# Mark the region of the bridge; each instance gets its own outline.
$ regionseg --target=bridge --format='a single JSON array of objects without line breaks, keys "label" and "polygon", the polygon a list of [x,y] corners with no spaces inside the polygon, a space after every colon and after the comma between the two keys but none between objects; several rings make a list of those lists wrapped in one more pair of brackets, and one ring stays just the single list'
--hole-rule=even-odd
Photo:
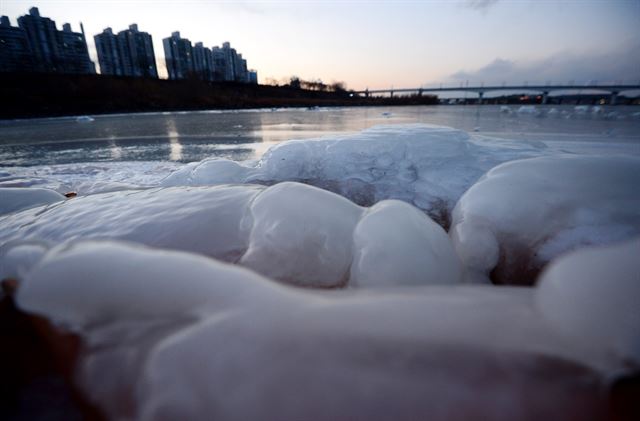
[{"label": "bridge", "polygon": [[368,96],[379,94],[389,94],[392,98],[395,93],[414,93],[420,95],[424,93],[455,92],[471,92],[478,95],[478,103],[482,104],[485,93],[489,92],[512,91],[524,93],[529,92],[534,92],[542,94],[542,103],[546,104],[550,93],[560,91],[585,91],[583,90],[603,92],[610,94],[610,104],[614,105],[619,94],[626,91],[631,91],[640,90],[640,84],[598,84],[578,85],[574,84],[558,85],[532,85],[524,84],[510,86],[504,85],[486,86],[482,85],[476,86],[456,86],[428,88],[422,87],[417,88],[385,89],[365,90],[352,92],[355,94]]}]

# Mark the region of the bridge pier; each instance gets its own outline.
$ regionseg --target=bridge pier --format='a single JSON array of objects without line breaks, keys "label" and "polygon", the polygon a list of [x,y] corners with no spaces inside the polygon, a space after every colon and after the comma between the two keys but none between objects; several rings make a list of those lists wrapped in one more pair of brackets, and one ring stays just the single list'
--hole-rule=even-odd
[{"label": "bridge pier", "polygon": [[479,105],[483,104],[484,91],[483,93],[483,91],[479,91],[478,94],[478,103]]},{"label": "bridge pier", "polygon": [[394,92],[392,89],[390,92],[390,98],[393,98],[394,94]]},{"label": "bridge pier", "polygon": [[616,105],[617,101],[618,93],[617,91],[613,91],[611,92],[610,101],[610,105]]},{"label": "bridge pier", "polygon": [[418,91],[418,96],[421,97],[423,92],[423,90],[421,87]]},{"label": "bridge pier", "polygon": [[548,91],[544,91],[542,97],[542,104],[547,104],[548,100],[548,96],[549,92]]}]

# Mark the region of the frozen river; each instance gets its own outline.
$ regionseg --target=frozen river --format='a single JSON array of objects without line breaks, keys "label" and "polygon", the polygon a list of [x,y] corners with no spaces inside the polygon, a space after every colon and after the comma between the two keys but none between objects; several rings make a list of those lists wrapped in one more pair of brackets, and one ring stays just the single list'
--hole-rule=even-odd
[{"label": "frozen river", "polygon": [[0,166],[29,166],[112,161],[158,161],[191,162],[214,156],[238,160],[257,159],[273,144],[291,139],[302,139],[356,132],[378,125],[423,123],[447,126],[484,136],[522,140],[538,140],[546,142],[601,142],[609,144],[631,144],[640,145],[640,108],[634,107],[514,106],[510,107],[490,106],[418,106],[420,107],[297,109],[155,113],[107,115],[84,118],[69,117],[45,119],[0,121]]},{"label": "frozen river", "polygon": [[637,378],[640,361],[639,262],[640,230],[640,109],[631,107],[551,107],[439,106],[429,107],[303,109],[108,115],[0,122],[0,278],[18,281],[17,305],[23,310],[40,315],[80,336],[84,344],[73,373],[80,390],[111,419],[209,419],[303,419],[311,413],[321,419],[607,419],[614,381]]}]

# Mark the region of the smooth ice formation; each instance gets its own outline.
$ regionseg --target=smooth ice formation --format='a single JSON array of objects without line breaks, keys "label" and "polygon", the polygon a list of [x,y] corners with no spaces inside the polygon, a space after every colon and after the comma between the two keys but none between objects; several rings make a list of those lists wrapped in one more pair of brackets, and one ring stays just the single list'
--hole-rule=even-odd
[{"label": "smooth ice formation", "polygon": [[462,275],[460,262],[445,231],[437,224],[416,208],[401,201],[390,200],[380,202],[367,210],[355,228],[354,237],[354,259],[351,265],[350,286],[386,286],[399,285],[457,284],[461,281]]},{"label": "smooth ice formation", "polygon": [[217,158],[211,158],[199,162],[187,164],[186,166],[174,172],[161,181],[163,186],[197,186],[221,184],[238,183],[246,179],[252,171],[252,169],[230,160]]},{"label": "smooth ice formation", "polygon": [[60,324],[82,331],[93,325],[120,320],[137,320],[161,318],[195,317],[206,309],[217,311],[233,309],[242,301],[256,297],[255,304],[268,302],[271,291],[279,288],[275,284],[266,282],[258,275],[244,268],[226,264],[194,254],[171,251],[154,250],[134,244],[107,242],[73,242],[53,248],[30,272],[18,290],[17,303],[23,310],[43,315]]},{"label": "smooth ice formation", "polygon": [[221,186],[216,188],[176,188],[124,191],[79,197],[45,209],[40,207],[0,218],[0,244],[9,240],[30,239],[58,244],[64,241],[76,239],[116,239],[136,242],[156,247],[194,252],[228,261],[236,261],[246,251],[249,232],[240,226],[249,203],[264,188],[259,186]]},{"label": "smooth ice formation", "polygon": [[590,247],[573,252],[554,261],[542,275],[536,292],[536,303],[541,313],[561,334],[580,342],[586,348],[608,349],[610,353],[636,367],[640,367],[640,237],[628,242],[604,247]]},{"label": "smooth ice formation", "polygon": [[445,127],[424,125],[403,125],[399,126],[378,126],[354,135],[346,135],[317,139],[287,141],[274,146],[267,151],[257,165],[241,164],[221,159],[210,159],[186,166],[168,176],[161,184],[166,186],[187,185],[209,185],[223,183],[246,183],[271,184],[283,181],[296,181],[316,186],[342,195],[360,205],[369,206],[383,199],[399,199],[425,210],[444,227],[449,223],[449,213],[460,196],[488,169],[499,163],[513,159],[541,155],[546,145],[541,143],[500,141],[488,142],[471,138],[466,132]]},{"label": "smooth ice formation", "polygon": [[346,285],[349,279],[349,269],[352,259],[353,230],[362,214],[363,209],[344,198],[337,195],[317,188],[295,183],[280,183],[264,191],[251,203],[249,211],[253,219],[253,226],[249,239],[249,247],[239,263],[255,270],[271,278],[294,284],[325,287],[333,287]]},{"label": "smooth ice formation", "polygon": [[66,199],[63,195],[52,190],[37,188],[0,188],[0,215],[16,212],[21,210],[63,201]]},{"label": "smooth ice formation", "polygon": [[[612,374],[628,371],[627,361],[606,353],[610,344],[595,341],[592,348],[559,334],[568,318],[555,316],[568,297],[563,291],[577,290],[575,283],[562,287],[559,301],[553,301],[554,291],[546,289],[475,286],[457,286],[315,292],[281,286],[247,270],[186,253],[154,249],[118,242],[80,242],[53,248],[27,276],[18,292],[17,303],[21,308],[46,317],[79,333],[86,344],[76,372],[80,388],[112,419],[207,419],[214,414],[221,419],[302,419],[313,413],[315,417],[330,419],[447,419],[451,418],[520,419],[542,414],[551,419],[598,419],[606,407],[601,388]],[[616,313],[608,323],[616,324],[622,320]],[[616,337],[627,332],[616,328],[610,334]],[[615,264],[607,254],[599,263]],[[540,313],[550,308],[550,319]],[[608,319],[609,311],[599,315]]]},{"label": "smooth ice formation", "polygon": [[582,246],[614,243],[640,234],[640,159],[632,157],[557,156],[515,161],[500,165],[489,172],[463,195],[453,211],[453,222],[450,234],[455,248],[472,280],[486,279],[490,275],[495,283],[531,284],[542,267],[555,257],[565,252]]},{"label": "smooth ice formation", "polygon": [[37,264],[48,250],[48,246],[43,243],[35,242],[15,241],[3,244],[0,248],[0,280],[9,279],[22,280],[33,266]]},{"label": "smooth ice formation", "polygon": [[[361,220],[365,209],[336,194],[303,184],[286,182],[269,187],[251,185],[175,188],[123,191],[80,197],[46,208],[37,208],[0,217],[0,244],[10,241],[26,240],[39,241],[53,245],[75,239],[111,239],[131,241],[154,247],[192,252],[249,267],[273,279],[302,286],[335,288],[350,285],[350,275],[361,286],[448,283],[459,281],[459,265],[451,250],[450,240],[436,224],[409,204],[382,201]],[[384,263],[374,256],[384,257]]]}]

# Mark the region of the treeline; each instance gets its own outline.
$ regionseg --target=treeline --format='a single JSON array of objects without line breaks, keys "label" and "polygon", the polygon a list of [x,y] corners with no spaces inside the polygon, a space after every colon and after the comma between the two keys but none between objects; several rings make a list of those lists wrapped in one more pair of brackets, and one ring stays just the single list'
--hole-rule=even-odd
[{"label": "treeline", "polygon": [[353,96],[347,91],[333,87],[310,89],[308,85],[290,86],[253,85],[229,82],[207,82],[199,80],[165,80],[97,75],[71,75],[36,73],[0,73],[0,90],[3,94],[0,103],[0,118],[18,118],[153,111],[165,111],[290,107],[403,105],[437,104],[437,97],[424,95],[418,98],[368,98]]}]

